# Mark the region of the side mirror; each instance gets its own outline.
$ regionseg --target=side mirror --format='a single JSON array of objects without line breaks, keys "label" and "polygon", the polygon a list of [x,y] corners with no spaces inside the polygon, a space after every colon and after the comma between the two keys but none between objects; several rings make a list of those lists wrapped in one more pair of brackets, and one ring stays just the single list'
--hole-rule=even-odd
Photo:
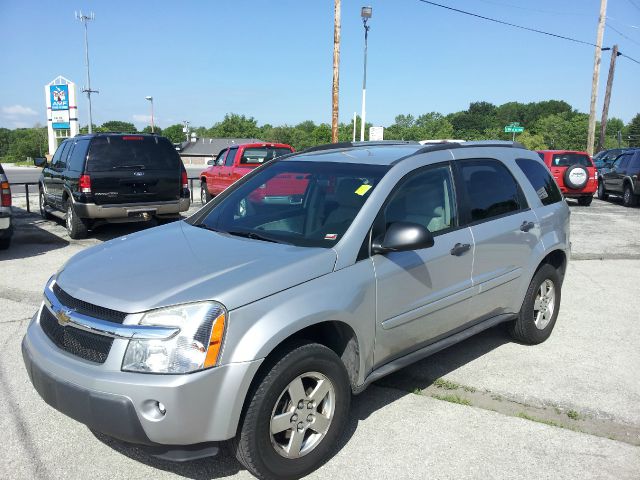
[{"label": "side mirror", "polygon": [[213,159],[211,159],[207,161],[207,165],[209,165],[210,166],[215,164],[215,160]]},{"label": "side mirror", "polygon": [[46,166],[47,162],[46,158],[38,157],[39,158],[34,158],[34,165],[38,167],[42,167]]},{"label": "side mirror", "polygon": [[390,225],[385,234],[378,237],[372,242],[372,254],[382,254],[388,252],[395,252],[415,250],[432,247],[434,244],[433,236],[429,230],[423,226],[418,224],[407,222],[395,222]]}]

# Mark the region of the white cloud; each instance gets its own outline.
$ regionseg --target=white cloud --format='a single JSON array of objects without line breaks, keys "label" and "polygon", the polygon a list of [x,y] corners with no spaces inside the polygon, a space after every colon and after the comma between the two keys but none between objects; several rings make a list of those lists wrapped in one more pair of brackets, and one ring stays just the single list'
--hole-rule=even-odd
[{"label": "white cloud", "polygon": [[14,105],[12,106],[8,106],[2,107],[2,113],[7,116],[11,117],[36,116],[38,113],[30,107],[26,107],[21,105]]},{"label": "white cloud", "polygon": [[151,120],[151,116],[150,115],[142,114],[134,114],[132,117],[135,122],[145,123],[150,124]]}]

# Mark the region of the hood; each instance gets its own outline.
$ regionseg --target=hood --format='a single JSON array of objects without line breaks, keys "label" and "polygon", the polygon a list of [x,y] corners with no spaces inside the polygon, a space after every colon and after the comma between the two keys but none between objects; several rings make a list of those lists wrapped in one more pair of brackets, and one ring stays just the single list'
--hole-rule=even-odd
[{"label": "hood", "polygon": [[206,300],[216,300],[231,310],[331,272],[336,260],[336,252],[331,249],[298,247],[231,236],[195,227],[181,221],[114,239],[84,251],[71,258],[58,274],[56,282],[71,296],[93,304],[129,313],[134,313],[175,304]]}]

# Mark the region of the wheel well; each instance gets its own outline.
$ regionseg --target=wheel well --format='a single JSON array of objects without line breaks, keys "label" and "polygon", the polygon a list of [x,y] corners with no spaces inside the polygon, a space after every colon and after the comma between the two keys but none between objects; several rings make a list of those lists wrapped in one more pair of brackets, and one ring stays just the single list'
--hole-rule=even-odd
[{"label": "wheel well", "polygon": [[562,281],[565,274],[567,262],[566,255],[564,251],[560,250],[554,250],[547,255],[540,263],[536,271],[541,268],[542,265],[547,264],[551,264],[557,271]]},{"label": "wheel well", "polygon": [[201,182],[201,183],[205,183],[206,185],[206,176],[205,178],[204,176],[200,178]]},{"label": "wheel well", "polygon": [[628,185],[633,191],[633,185],[631,180],[628,177],[624,179],[623,183],[623,187]]}]

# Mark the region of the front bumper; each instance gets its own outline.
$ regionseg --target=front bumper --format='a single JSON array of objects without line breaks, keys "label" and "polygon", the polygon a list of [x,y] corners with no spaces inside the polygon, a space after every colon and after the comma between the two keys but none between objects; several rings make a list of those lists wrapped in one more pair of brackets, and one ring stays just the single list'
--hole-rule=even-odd
[{"label": "front bumper", "polygon": [[190,205],[190,198],[181,198],[177,201],[145,203],[117,204],[112,204],[98,205],[94,203],[88,203],[74,202],[74,207],[78,216],[82,218],[99,219],[119,219],[135,217],[143,214],[154,215],[174,215],[188,210]]},{"label": "front bumper", "polygon": [[[97,431],[126,442],[145,445],[181,446],[226,440],[235,436],[244,401],[251,382],[262,360],[224,365],[204,371],[182,375],[143,374],[119,371],[127,340],[115,340],[106,362],[100,365],[79,358],[57,348],[44,333],[38,322],[38,312],[31,323],[23,340],[22,349],[25,365],[35,389],[46,402],[66,415]],[[165,406],[166,412],[163,416],[157,409],[158,401]]]}]

